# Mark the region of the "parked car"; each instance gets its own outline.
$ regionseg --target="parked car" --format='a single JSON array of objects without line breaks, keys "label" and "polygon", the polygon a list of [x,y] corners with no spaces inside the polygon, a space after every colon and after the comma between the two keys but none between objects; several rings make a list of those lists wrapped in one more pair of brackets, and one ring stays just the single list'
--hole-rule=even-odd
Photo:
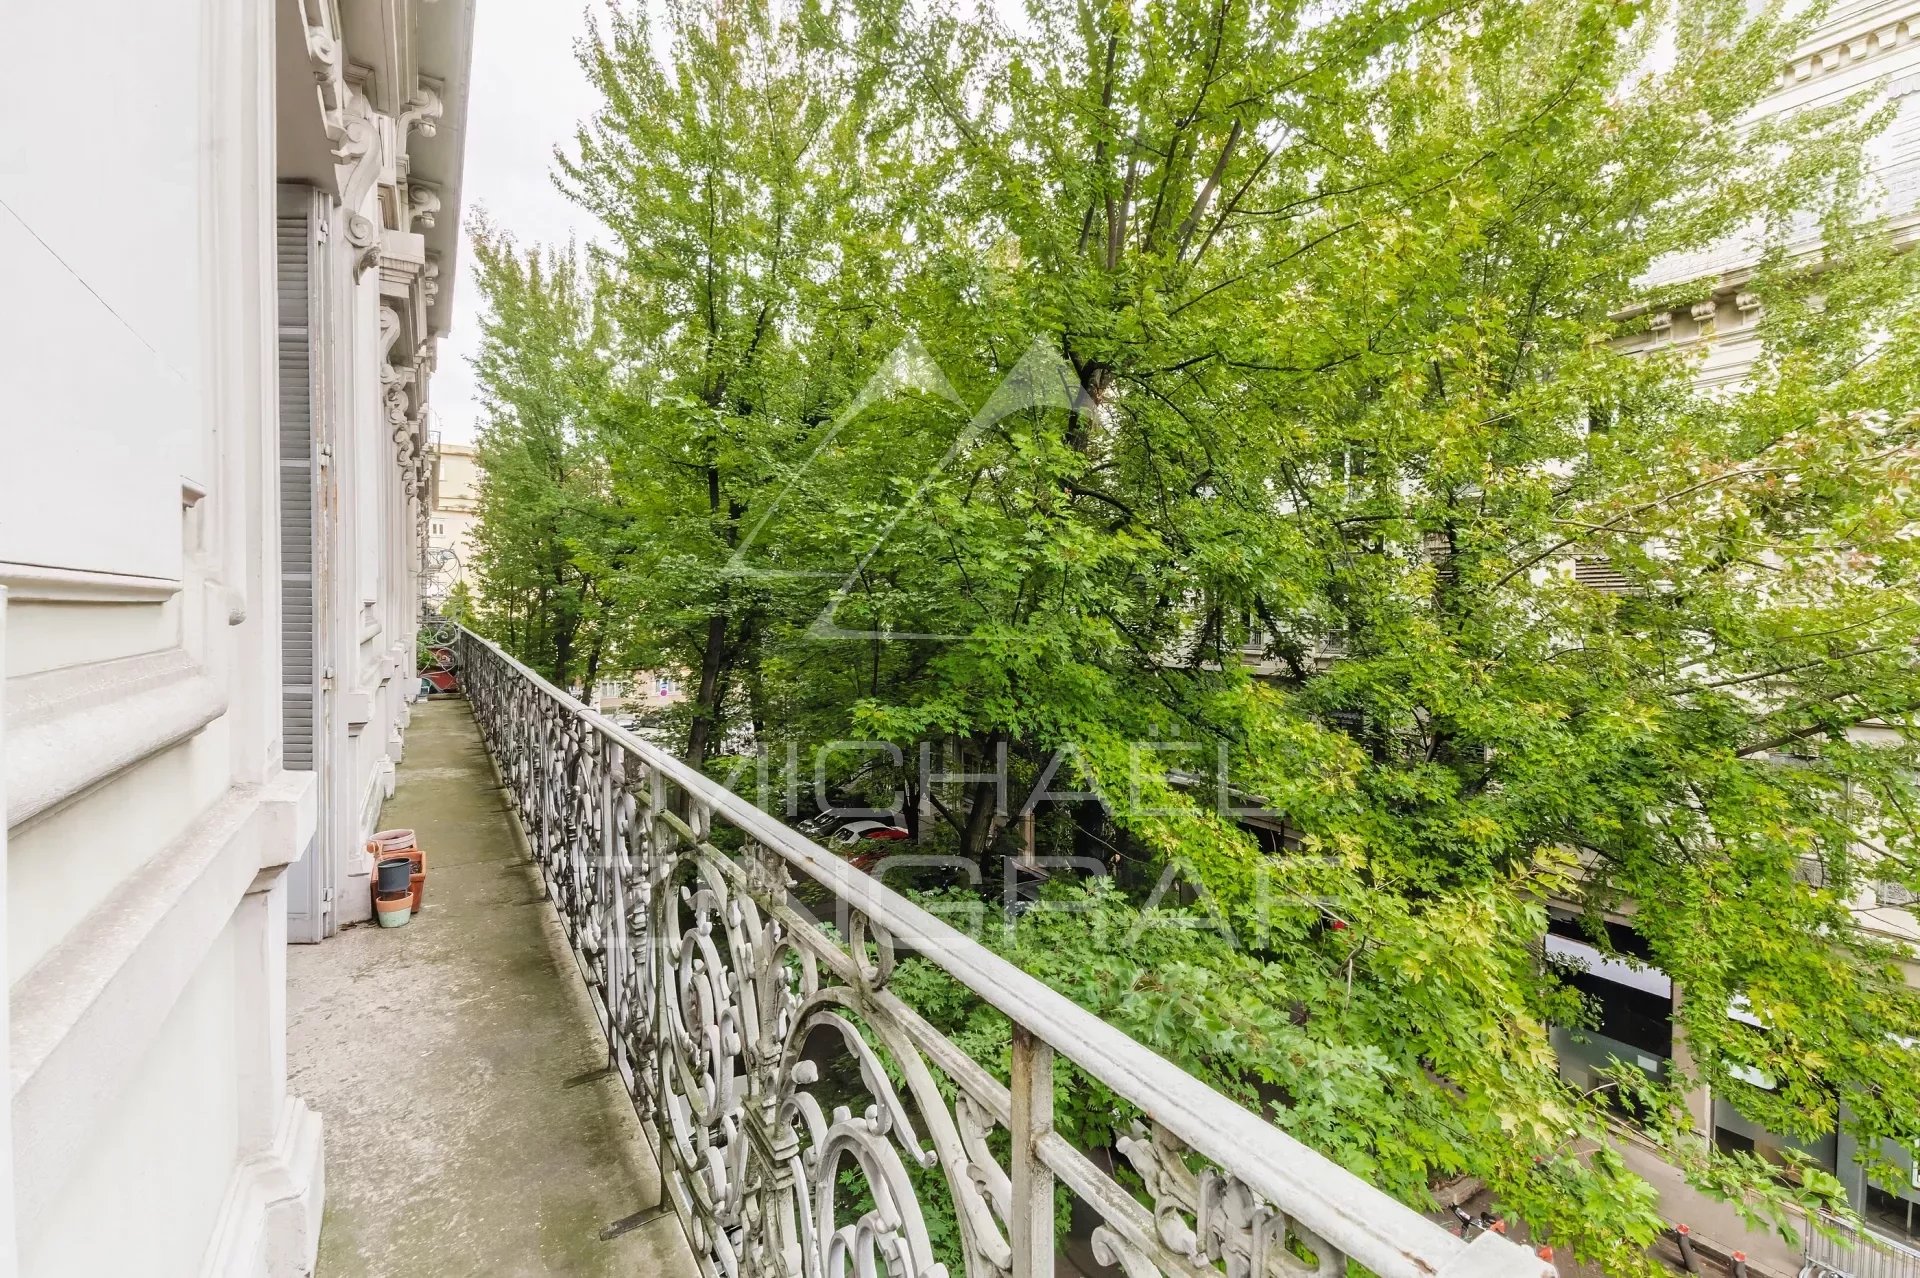
[{"label": "parked car", "polygon": [[841,809],[831,809],[794,823],[797,830],[841,855],[858,868],[870,869],[889,844],[910,838],[910,832],[889,813],[876,817],[846,815]]},{"label": "parked car", "polygon": [[908,839],[911,835],[906,828],[882,820],[861,819],[846,822],[835,829],[825,841],[828,847],[842,855],[853,867],[870,872],[893,844]]},{"label": "parked car", "polygon": [[904,827],[887,820],[865,819],[849,820],[834,829],[826,840],[827,845],[836,849],[844,849],[868,842],[891,842],[907,840],[911,833]]}]

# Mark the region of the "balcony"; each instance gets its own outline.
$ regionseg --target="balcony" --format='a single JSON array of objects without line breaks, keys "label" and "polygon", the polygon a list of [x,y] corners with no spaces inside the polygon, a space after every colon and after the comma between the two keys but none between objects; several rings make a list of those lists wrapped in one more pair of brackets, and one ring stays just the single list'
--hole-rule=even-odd
[{"label": "balcony", "polygon": [[[360,1270],[376,1259],[369,1236],[410,1234],[452,1248],[463,1230],[492,1237],[456,1269],[497,1268],[502,1246],[537,1254],[540,1233],[571,1231],[536,1268],[597,1272],[621,1238],[644,1236],[639,1272],[778,1275],[1214,1274],[1332,1278],[1353,1263],[1385,1278],[1541,1277],[1553,1270],[1526,1248],[1490,1232],[1468,1243],[1315,1153],[744,800],[570,698],[478,636],[459,633],[459,676],[473,710],[445,701],[421,706],[388,824],[411,824],[457,863],[432,862],[428,909],[398,946],[371,929],[294,962],[294,1077],[328,1114],[331,1186],[321,1273]],[[1004,1083],[936,1031],[888,985],[897,961],[911,954],[936,965],[1011,1022],[1010,1080]],[[1057,1061],[1101,1083],[1140,1117],[1115,1151],[1079,1150],[1050,1122]],[[365,1012],[370,1028],[349,1047],[317,1040]],[[491,1167],[493,1182],[449,1193],[436,1182]],[[425,1130],[407,1130],[405,1097],[433,1111]],[[485,1158],[441,1148],[442,1137],[491,1146]],[[410,1019],[379,1022],[373,1010],[413,1000]],[[548,935],[563,936],[575,970],[553,960]],[[416,1267],[451,1272],[445,1256],[422,1249]],[[585,997],[592,1021],[566,1015],[567,999]],[[516,820],[533,861],[518,860]],[[1066,1224],[1079,1248],[1058,1248]]]},{"label": "balcony", "polygon": [[323,943],[287,948],[289,1085],[323,1116],[327,1186],[318,1273],[329,1278],[374,1274],[637,1274],[689,1278],[699,1273],[678,1223],[659,1210],[659,1179],[624,1089],[606,1067],[606,1045],[533,866],[528,862],[465,702],[416,703],[395,793],[382,812],[387,822],[414,828],[429,859],[424,911],[400,930],[352,927]]}]

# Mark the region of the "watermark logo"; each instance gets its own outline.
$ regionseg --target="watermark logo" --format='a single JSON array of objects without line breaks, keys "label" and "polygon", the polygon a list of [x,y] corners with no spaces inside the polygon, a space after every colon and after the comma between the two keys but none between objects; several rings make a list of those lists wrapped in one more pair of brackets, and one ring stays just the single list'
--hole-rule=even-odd
[{"label": "watermark logo", "polygon": [[777,492],[736,547],[724,571],[743,580],[775,580],[801,578],[841,578],[839,582],[806,633],[815,639],[916,640],[960,641],[969,635],[865,629],[842,625],[837,615],[872,563],[904,521],[923,510],[929,488],[971,450],[985,432],[998,423],[1021,412],[1037,409],[1084,411],[1088,406],[1075,371],[1059,352],[1037,337],[977,411],[973,412],[939,461],[930,467],[847,572],[771,569],[752,560],[773,515],[786,503],[809,470],[853,422],[879,402],[914,391],[965,408],[965,402],[918,339],[910,336],[896,347],[848,405],[836,416],[792,479]]}]

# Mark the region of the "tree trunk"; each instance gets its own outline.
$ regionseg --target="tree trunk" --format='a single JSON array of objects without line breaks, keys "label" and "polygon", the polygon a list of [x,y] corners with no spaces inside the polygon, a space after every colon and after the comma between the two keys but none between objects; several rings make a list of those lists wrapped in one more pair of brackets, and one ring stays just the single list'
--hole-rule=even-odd
[{"label": "tree trunk", "polygon": [[708,757],[719,716],[718,697],[726,653],[727,622],[724,614],[716,613],[708,618],[706,642],[703,649],[699,684],[697,689],[694,716],[690,725],[685,757],[687,762],[695,768],[703,767]]}]

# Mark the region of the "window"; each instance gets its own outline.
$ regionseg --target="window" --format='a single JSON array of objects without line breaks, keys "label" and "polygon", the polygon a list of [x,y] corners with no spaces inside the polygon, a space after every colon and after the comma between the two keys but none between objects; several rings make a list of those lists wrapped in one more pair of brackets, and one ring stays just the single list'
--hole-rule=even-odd
[{"label": "window", "polygon": [[1874,885],[1876,904],[1882,907],[1909,908],[1916,904],[1916,892],[1901,883],[1890,881],[1881,881]]},{"label": "window", "polygon": [[677,690],[675,682],[671,677],[661,676],[657,682],[657,697],[664,698],[673,696]]},{"label": "window", "polygon": [[1894,1194],[1871,1182],[1867,1185],[1865,1210],[1862,1214],[1870,1226],[1890,1234],[1897,1240],[1912,1245],[1920,1242],[1920,1160],[1916,1160],[1910,1197]]}]

